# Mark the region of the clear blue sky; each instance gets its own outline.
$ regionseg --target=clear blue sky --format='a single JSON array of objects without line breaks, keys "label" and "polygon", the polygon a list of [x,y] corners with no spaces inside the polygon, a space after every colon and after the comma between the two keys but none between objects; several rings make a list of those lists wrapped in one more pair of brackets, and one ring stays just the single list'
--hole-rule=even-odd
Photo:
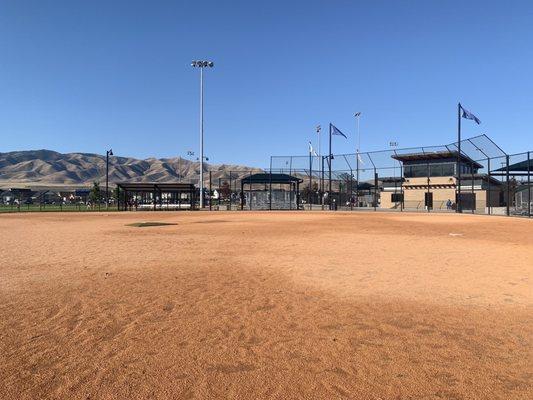
[{"label": "clear blue sky", "polygon": [[334,152],[353,152],[355,141],[353,112],[361,111],[362,150],[384,149],[392,139],[402,147],[448,143],[456,139],[456,105],[459,100],[482,120],[482,126],[465,120],[464,136],[487,133],[509,152],[533,150],[531,121],[533,113],[533,1],[265,1],[87,1],[3,0],[0,4],[0,151],[46,148],[62,152],[102,152],[112,146],[116,154],[144,158],[183,155],[190,149],[198,152],[198,71],[190,67],[190,60],[203,58],[215,61],[215,69],[206,71],[205,135],[206,153],[213,162],[267,166],[271,154],[306,154],[308,139],[316,143],[315,125],[322,124],[325,132],[330,121],[347,134],[349,139],[335,138]]}]

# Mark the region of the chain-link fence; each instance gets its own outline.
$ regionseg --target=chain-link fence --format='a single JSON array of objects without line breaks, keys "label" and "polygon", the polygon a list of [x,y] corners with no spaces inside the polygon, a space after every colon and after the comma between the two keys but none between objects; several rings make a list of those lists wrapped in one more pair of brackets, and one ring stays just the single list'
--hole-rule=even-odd
[{"label": "chain-link fence", "polygon": [[508,155],[485,134],[442,146],[408,148],[350,154],[294,156],[271,156],[270,171],[275,174],[280,172],[302,177],[301,194],[301,208],[311,209],[315,206],[331,209],[367,209],[396,211],[453,212],[457,211],[484,214],[532,216],[531,186],[531,171],[533,167],[530,152]]}]

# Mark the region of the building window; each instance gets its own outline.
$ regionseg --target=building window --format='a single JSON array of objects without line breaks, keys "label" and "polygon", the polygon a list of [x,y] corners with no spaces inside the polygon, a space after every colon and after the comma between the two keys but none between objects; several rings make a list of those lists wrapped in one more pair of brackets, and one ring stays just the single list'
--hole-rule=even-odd
[{"label": "building window", "polygon": [[391,201],[395,203],[399,202],[403,202],[403,193],[392,193],[391,196]]},{"label": "building window", "polygon": [[[431,177],[442,177],[453,176],[455,173],[455,163],[432,164],[406,165],[404,168],[404,177],[406,178],[427,177],[428,175]],[[470,171],[469,167],[461,163],[461,169],[465,174],[466,170]],[[429,169],[429,175],[428,172],[428,167]]]}]

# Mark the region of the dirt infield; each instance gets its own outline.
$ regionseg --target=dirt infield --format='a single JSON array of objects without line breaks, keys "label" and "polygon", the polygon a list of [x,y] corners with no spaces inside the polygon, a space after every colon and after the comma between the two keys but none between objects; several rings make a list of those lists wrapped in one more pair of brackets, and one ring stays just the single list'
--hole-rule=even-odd
[{"label": "dirt infield", "polygon": [[[271,399],[533,399],[533,221],[480,216],[307,212],[166,213],[125,213],[0,215],[0,399],[164,399]],[[126,226],[143,222],[166,222],[174,225],[154,226]]]}]

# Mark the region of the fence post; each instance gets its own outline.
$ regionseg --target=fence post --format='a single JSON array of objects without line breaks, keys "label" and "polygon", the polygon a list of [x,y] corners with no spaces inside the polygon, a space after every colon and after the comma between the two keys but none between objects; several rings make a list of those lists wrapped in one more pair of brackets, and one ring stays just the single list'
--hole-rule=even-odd
[{"label": "fence post", "polygon": [[252,181],[251,177],[252,175],[251,171],[249,177],[250,175],[249,192],[249,210],[252,210]]},{"label": "fence post", "polygon": [[530,153],[528,150],[527,155],[527,216],[531,218],[531,176],[530,171],[531,169],[530,164],[531,156],[530,158]]},{"label": "fence post", "polygon": [[272,157],[270,160],[269,183],[269,210],[272,210]]},{"label": "fence post", "polygon": [[312,181],[312,154],[310,151],[309,160],[309,181],[308,196],[308,200],[309,210],[311,210],[312,209],[311,204],[311,199]]},{"label": "fence post", "polygon": [[427,167],[427,193],[425,202],[428,214],[430,211],[430,165],[428,160]]},{"label": "fence post", "polygon": [[477,204],[475,203],[477,203],[474,190],[474,166],[472,161],[471,166],[471,180],[472,178],[471,185],[471,189],[473,204],[472,211],[472,215],[473,213],[474,215]]},{"label": "fence post", "polygon": [[400,167],[400,186],[401,198],[400,209],[402,213],[404,209],[404,194],[403,183],[404,179],[403,166],[403,162]]},{"label": "fence post", "polygon": [[232,173],[230,170],[229,173],[229,208],[230,212],[232,209],[232,199],[233,195],[232,186]]},{"label": "fence post", "polygon": [[355,200],[357,209],[359,209],[359,182],[360,178],[359,171],[359,157],[360,157],[359,153],[359,149],[357,149],[356,156],[356,189]]},{"label": "fence post", "polygon": [[350,186],[349,199],[348,199],[350,203],[350,210],[353,210],[353,203],[352,199],[353,193],[353,171],[350,165]]},{"label": "fence post", "polygon": [[322,210],[324,210],[324,156],[321,156],[321,197],[320,201]]},{"label": "fence post", "polygon": [[488,184],[487,201],[486,199],[487,205],[488,215],[491,215],[491,196],[492,198],[491,189],[491,173],[490,158],[487,158],[488,178]]},{"label": "fence post", "polygon": [[374,211],[377,211],[378,189],[378,172],[377,174],[375,167],[374,169],[374,207]]},{"label": "fence post", "polygon": [[506,155],[506,174],[507,192],[506,211],[506,215],[509,216],[510,214],[510,196],[509,177],[509,155]]},{"label": "fence post", "polygon": [[212,172],[210,169],[209,174],[209,210],[212,211]]}]

